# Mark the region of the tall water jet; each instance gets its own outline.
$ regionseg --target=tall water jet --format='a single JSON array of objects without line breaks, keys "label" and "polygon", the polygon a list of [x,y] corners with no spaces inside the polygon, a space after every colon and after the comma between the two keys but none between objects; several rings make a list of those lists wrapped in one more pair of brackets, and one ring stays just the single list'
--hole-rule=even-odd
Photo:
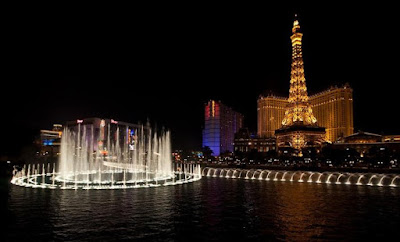
[{"label": "tall water jet", "polygon": [[[49,188],[76,189],[110,189],[152,186],[157,186],[160,181],[164,181],[164,185],[176,185],[176,172],[173,168],[170,135],[170,131],[153,132],[149,124],[145,126],[110,120],[93,118],[72,122],[68,122],[62,133],[59,161],[58,167],[53,166],[53,172],[50,174],[50,164],[47,164],[47,175],[53,177],[46,179],[46,169],[45,164],[36,165],[20,172],[14,178],[13,183],[26,186]],[[187,182],[198,180],[202,177],[194,175],[194,167],[186,166],[184,178]],[[51,183],[47,183],[50,179]]]}]

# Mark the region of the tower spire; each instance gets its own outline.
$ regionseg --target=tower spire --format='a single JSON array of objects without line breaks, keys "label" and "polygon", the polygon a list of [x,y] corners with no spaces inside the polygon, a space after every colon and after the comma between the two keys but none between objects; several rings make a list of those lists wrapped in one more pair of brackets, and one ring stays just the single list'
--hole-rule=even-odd
[{"label": "tower spire", "polygon": [[316,125],[317,121],[312,112],[312,109],[309,101],[305,79],[304,72],[304,66],[302,54],[302,37],[303,35],[300,30],[300,25],[296,15],[293,24],[291,40],[292,44],[292,55],[291,74],[289,96],[288,100],[289,104],[285,112],[285,116],[282,122],[282,126],[289,126],[295,124],[312,125]]}]

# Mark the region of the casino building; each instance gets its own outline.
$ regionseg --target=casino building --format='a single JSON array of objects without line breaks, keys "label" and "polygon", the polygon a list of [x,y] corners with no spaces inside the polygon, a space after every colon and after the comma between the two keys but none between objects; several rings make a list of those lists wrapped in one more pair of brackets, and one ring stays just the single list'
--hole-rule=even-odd
[{"label": "casino building", "polygon": [[276,137],[276,142],[278,149],[285,148],[292,148],[296,150],[296,155],[302,156],[301,150],[305,148],[314,148],[320,151],[324,142],[335,142],[341,137],[345,137],[350,135],[354,132],[353,119],[353,100],[352,89],[347,83],[341,87],[332,87],[325,91],[309,96],[308,95],[304,70],[304,66],[302,48],[302,36],[299,21],[295,19],[292,30],[291,43],[292,41],[292,58],[289,97],[279,97],[272,94],[259,96],[257,109],[258,115],[258,120],[257,133],[259,137]]}]

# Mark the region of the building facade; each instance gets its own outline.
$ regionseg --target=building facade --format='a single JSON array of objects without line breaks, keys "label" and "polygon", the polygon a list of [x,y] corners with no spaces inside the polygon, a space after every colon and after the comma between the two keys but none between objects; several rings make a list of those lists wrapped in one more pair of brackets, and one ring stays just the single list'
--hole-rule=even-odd
[{"label": "building facade", "polygon": [[146,126],[143,126],[115,120],[114,119],[86,118],[67,122],[65,126],[69,131],[75,133],[79,137],[87,137],[84,139],[91,143],[93,151],[98,151],[106,155],[111,148],[112,150],[112,144],[118,141],[121,146],[125,146],[132,151],[136,141],[138,129],[145,129],[145,131],[150,127]]},{"label": "building facade", "polygon": [[49,156],[53,157],[57,156],[60,152],[60,148],[62,135],[62,125],[60,124],[54,124],[52,130],[40,130],[40,138],[37,142],[40,148],[40,155],[43,156]]},{"label": "building facade", "polygon": [[378,167],[395,168],[399,166],[400,152],[400,135],[382,135],[360,131],[351,135],[344,137],[338,142],[327,146],[325,149],[330,151],[329,157],[342,154],[346,152],[349,153],[341,158],[350,166],[369,166]]},{"label": "building facade", "polygon": [[[319,125],[326,128],[326,135],[325,139],[330,142],[335,142],[341,137],[345,137],[354,133],[353,106],[353,89],[347,84],[340,87],[336,86],[310,96],[309,99],[314,115],[317,120]],[[275,130],[279,128],[285,114],[285,110],[288,104],[288,98],[271,95],[260,96],[258,100],[258,135],[261,137],[274,137]]]},{"label": "building facade", "polygon": [[276,151],[276,139],[273,137],[262,137],[256,136],[251,134],[248,129],[244,128],[242,128],[235,134],[234,145],[234,150],[235,154],[242,153],[247,153],[255,151],[255,152],[266,153],[272,151]]},{"label": "building facade", "polygon": [[341,87],[333,87],[327,90],[317,94],[310,96],[310,102],[315,116],[318,121],[319,126],[326,127],[326,135],[325,139],[330,142],[336,142],[339,138],[348,136],[354,133],[353,106],[353,91],[347,83]]},{"label": "building facade", "polygon": [[267,96],[260,96],[257,103],[257,111],[258,117],[257,126],[258,124],[257,133],[260,138],[261,137],[270,138],[275,137],[275,130],[279,129],[285,114],[285,110],[288,103],[287,98],[275,96],[271,94]]},{"label": "building facade", "polygon": [[243,115],[235,111],[231,108],[223,104],[219,101],[211,100],[205,104],[205,120],[203,132],[203,141],[202,143],[203,147],[208,146],[213,152],[213,156],[218,156],[222,153],[227,152],[233,152],[234,150],[233,146],[235,133],[243,126]]}]

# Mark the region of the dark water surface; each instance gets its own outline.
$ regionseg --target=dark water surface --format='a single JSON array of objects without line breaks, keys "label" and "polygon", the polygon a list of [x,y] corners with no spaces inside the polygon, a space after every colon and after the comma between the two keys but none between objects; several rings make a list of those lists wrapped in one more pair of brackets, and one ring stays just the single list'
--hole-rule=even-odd
[{"label": "dark water surface", "polygon": [[391,236],[400,237],[400,188],[318,184],[245,180],[241,179],[208,178],[204,177],[201,181],[190,184],[144,189],[118,190],[53,190],[24,188],[8,184],[1,189],[2,203],[2,220],[6,222],[6,233],[1,234],[0,241],[15,241],[26,240],[33,241],[116,241],[126,240],[145,241],[257,241],[280,240],[290,241],[319,240],[350,240],[391,238]]}]

